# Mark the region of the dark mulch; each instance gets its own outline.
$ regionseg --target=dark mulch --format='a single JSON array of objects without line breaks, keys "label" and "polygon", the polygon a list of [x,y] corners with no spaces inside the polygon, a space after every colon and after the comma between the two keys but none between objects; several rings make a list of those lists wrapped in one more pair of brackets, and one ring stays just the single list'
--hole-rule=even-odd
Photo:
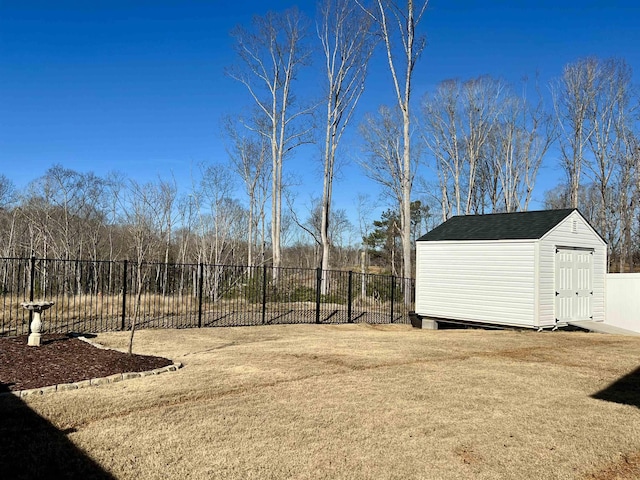
[{"label": "dark mulch", "polygon": [[146,371],[171,365],[171,360],[160,357],[127,354],[112,350],[100,349],[69,335],[49,334],[41,337],[41,346],[37,347],[28,346],[26,336],[6,338],[0,336],[0,391],[30,389],[103,377],[118,373]]}]

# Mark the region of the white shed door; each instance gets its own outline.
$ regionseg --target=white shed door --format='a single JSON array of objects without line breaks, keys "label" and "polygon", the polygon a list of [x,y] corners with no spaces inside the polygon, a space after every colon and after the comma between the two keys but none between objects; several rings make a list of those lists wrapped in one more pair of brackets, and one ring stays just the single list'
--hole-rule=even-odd
[{"label": "white shed door", "polygon": [[556,320],[561,321],[584,320],[592,319],[592,306],[593,290],[592,286],[593,256],[593,250],[565,249],[559,247],[556,251],[556,300],[555,304],[556,314]]}]

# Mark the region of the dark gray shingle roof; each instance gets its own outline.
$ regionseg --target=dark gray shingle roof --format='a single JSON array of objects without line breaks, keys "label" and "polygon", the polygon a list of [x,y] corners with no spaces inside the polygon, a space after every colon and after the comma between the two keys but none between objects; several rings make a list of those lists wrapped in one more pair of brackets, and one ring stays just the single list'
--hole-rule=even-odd
[{"label": "dark gray shingle roof", "polygon": [[562,209],[560,210],[548,210],[480,215],[458,216],[453,217],[418,239],[418,241],[468,240],[532,239],[539,239],[576,209]]}]

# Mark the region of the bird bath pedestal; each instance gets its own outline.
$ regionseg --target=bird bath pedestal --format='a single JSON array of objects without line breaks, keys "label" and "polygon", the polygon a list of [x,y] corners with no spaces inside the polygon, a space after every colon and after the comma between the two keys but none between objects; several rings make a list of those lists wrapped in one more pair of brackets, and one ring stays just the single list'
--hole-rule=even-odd
[{"label": "bird bath pedestal", "polygon": [[31,301],[21,303],[22,307],[33,312],[33,315],[30,327],[31,332],[28,338],[28,346],[40,346],[41,332],[42,323],[41,320],[41,313],[53,306],[55,302],[43,301]]}]

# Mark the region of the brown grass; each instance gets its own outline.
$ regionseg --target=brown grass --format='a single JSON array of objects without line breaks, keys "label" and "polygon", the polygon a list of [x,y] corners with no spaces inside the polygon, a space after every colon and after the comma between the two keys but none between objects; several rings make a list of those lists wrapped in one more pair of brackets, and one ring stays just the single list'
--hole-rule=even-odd
[{"label": "brown grass", "polygon": [[[636,405],[600,400],[592,397],[639,367],[640,339],[592,334],[488,331],[423,331],[395,325],[352,325],[330,326],[300,325],[197,330],[146,330],[136,333],[134,352],[172,358],[185,366],[177,372],[86,389],[24,399],[33,410],[43,416],[102,467],[118,478],[152,479],[169,478],[281,479],[285,478],[348,479],[640,479],[640,408]],[[128,338],[126,333],[100,334],[96,340],[112,347],[125,348]]]}]

